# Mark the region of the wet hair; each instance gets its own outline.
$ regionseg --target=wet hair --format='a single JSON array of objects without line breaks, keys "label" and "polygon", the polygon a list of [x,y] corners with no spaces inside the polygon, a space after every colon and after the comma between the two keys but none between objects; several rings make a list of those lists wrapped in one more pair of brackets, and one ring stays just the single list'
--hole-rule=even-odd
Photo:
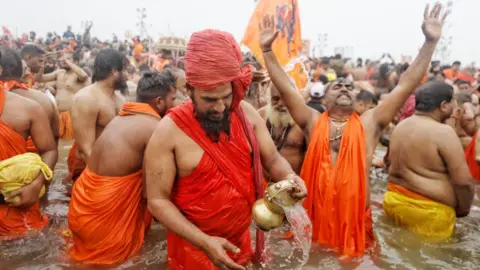
[{"label": "wet hair", "polygon": [[453,62],[453,65],[461,65],[461,62],[460,61],[457,61]]},{"label": "wet hair", "polygon": [[356,95],[356,101],[361,101],[365,103],[371,103],[375,105],[379,104],[378,103],[378,100],[376,96],[372,93],[368,91],[362,90],[364,91],[362,91]]},{"label": "wet hair", "polygon": [[143,74],[148,73],[152,72],[151,71],[149,66],[147,65],[149,64],[142,64],[141,66],[140,64],[139,71],[140,75],[143,76]]},{"label": "wet hair", "polygon": [[22,49],[20,53],[20,54],[23,59],[26,55],[39,56],[44,55],[45,53],[45,51],[43,49],[36,45],[32,44],[26,44]]},{"label": "wet hair", "polygon": [[460,107],[462,105],[465,103],[472,103],[472,98],[470,94],[466,93],[456,93],[454,97]]},{"label": "wet hair", "polygon": [[0,66],[4,69],[0,76],[0,80],[4,81],[9,80],[20,80],[23,74],[23,69],[22,60],[19,54],[12,49],[4,46],[0,46],[0,51],[1,55],[0,62]]},{"label": "wet hair", "polygon": [[327,85],[329,81],[327,76],[323,74],[321,74],[320,76],[319,74],[318,81],[319,81],[323,83],[325,85]]},{"label": "wet hair", "polygon": [[416,102],[415,109],[422,112],[431,112],[438,108],[442,102],[451,102],[453,98],[453,87],[446,83],[438,81],[433,81],[425,84],[416,90],[415,100]]},{"label": "wet hair", "polygon": [[462,84],[468,84],[469,86],[471,85],[470,82],[460,79],[458,79],[455,81],[455,85],[460,86]]},{"label": "wet hair", "polygon": [[168,70],[160,72],[149,72],[144,74],[138,83],[136,94],[136,98],[137,102],[148,103],[152,100],[158,97],[165,98],[170,91],[170,90],[174,89],[176,82],[174,75]]},{"label": "wet hair", "polygon": [[124,70],[128,65],[128,61],[126,57],[118,51],[113,49],[105,49],[100,51],[96,58],[95,58],[93,71],[92,82],[102,81],[108,78],[112,72],[116,71],[120,72]]}]

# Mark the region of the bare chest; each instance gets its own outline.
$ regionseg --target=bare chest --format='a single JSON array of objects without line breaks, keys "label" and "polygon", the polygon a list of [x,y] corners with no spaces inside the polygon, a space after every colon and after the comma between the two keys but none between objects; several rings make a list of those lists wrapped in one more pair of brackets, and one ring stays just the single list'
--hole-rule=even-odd
[{"label": "bare chest", "polygon": [[77,93],[78,91],[84,87],[85,87],[85,82],[78,82],[78,78],[75,74],[71,73],[64,72],[60,74],[59,74],[57,78],[56,87],[57,87],[57,91],[67,91],[73,94]]}]

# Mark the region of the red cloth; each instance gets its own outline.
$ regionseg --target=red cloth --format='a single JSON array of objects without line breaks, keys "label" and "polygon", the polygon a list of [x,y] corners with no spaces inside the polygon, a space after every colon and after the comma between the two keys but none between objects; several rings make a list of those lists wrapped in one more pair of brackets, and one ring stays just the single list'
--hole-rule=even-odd
[{"label": "red cloth", "polygon": [[[261,166],[259,169],[259,149],[255,139],[251,137],[253,130],[246,120],[240,107],[235,111],[231,113],[231,128],[230,139],[224,132],[221,136],[220,140],[217,144],[207,136],[194,116],[193,105],[190,100],[171,110],[168,115],[182,131],[197,143],[205,151],[197,167],[190,175],[176,180],[171,195],[172,202],[176,205],[186,218],[206,234],[225,238],[242,250],[239,254],[227,253],[233,260],[240,264],[244,264],[250,261],[252,256],[249,227],[251,223],[251,208],[255,202],[256,192],[262,194],[263,185],[254,185],[261,182]],[[189,269],[204,270],[217,269],[203,252],[172,232],[168,232],[167,236],[168,256],[169,269]],[[252,161],[248,139],[250,139],[254,154],[255,171],[252,168]],[[247,132],[246,136],[244,127],[248,127]]]},{"label": "red cloth", "polygon": [[399,119],[400,121],[405,119],[413,115],[415,111],[415,106],[416,104],[415,99],[415,95],[410,95],[406,102],[404,104],[402,108],[400,119]]},{"label": "red cloth", "polygon": [[[42,229],[48,222],[47,216],[42,215],[39,209],[39,205],[37,201],[33,206],[25,209],[10,207],[4,204],[0,205],[0,240],[7,239],[12,239],[23,236],[31,229]],[[1,161],[26,152],[26,146],[25,139],[10,126],[2,120],[0,118],[0,161]],[[4,91],[0,89],[0,117],[2,114],[6,98]]]},{"label": "red cloth", "polygon": [[193,34],[187,46],[185,58],[186,79],[190,85],[199,90],[212,90],[228,82],[232,82],[233,90],[232,112],[235,109],[243,98],[252,80],[252,73],[249,65],[242,66],[243,57],[238,44],[231,34],[216,30],[204,30]]},{"label": "red cloth", "polygon": [[480,166],[476,163],[475,144],[476,139],[478,134],[476,132],[470,143],[465,151],[465,155],[467,163],[469,167],[469,170],[473,178],[479,183],[480,183]]}]

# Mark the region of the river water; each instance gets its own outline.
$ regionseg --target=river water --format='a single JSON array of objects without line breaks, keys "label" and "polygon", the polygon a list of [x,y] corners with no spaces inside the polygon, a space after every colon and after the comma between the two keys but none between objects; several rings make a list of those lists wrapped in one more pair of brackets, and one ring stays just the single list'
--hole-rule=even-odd
[{"label": "river water", "polygon": [[[386,187],[386,175],[382,170],[371,170],[371,176],[374,229],[378,241],[377,247],[369,251],[363,258],[348,262],[342,262],[332,253],[316,245],[312,245],[309,262],[301,269],[445,269],[478,269],[480,262],[480,202],[475,202],[469,217],[460,219],[457,223],[455,237],[446,243],[438,244],[428,244],[405,230],[394,226],[385,216],[381,208],[381,204]],[[49,189],[47,196],[48,202],[43,202],[42,209],[50,217],[50,227],[39,235],[33,236],[25,240],[21,240],[5,243],[0,243],[0,270],[27,269],[49,270],[62,269],[104,269],[78,264],[74,264],[66,259],[64,252],[66,244],[61,235],[61,230],[67,227],[67,214],[69,198],[66,194],[69,184],[62,181],[67,174],[66,160],[72,141],[61,141],[59,146],[60,150],[59,161],[55,170],[55,178]],[[145,245],[139,255],[125,263],[112,269],[130,269],[141,270],[154,269],[158,270],[167,269],[166,260],[166,235],[165,230],[159,223],[154,223],[152,229],[148,234]],[[249,269],[299,269],[302,253],[300,248],[293,248],[294,244],[290,241],[282,238],[282,229],[267,234],[267,246],[270,260],[267,266],[250,266]],[[379,154],[384,153],[384,149],[378,149]]]}]

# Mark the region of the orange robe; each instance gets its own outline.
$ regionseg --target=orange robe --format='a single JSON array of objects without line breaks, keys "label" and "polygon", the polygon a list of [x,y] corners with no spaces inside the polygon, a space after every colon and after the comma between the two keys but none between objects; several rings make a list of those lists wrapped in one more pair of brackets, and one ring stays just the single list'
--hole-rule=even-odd
[{"label": "orange robe", "polygon": [[[4,204],[0,204],[0,240],[9,239],[14,239],[24,235],[31,229],[42,229],[48,222],[48,218],[40,213],[38,202],[26,209],[22,209],[8,206]],[[4,160],[26,152],[25,141],[23,137],[15,131],[6,123],[1,118],[0,121],[0,160]],[[4,90],[0,91],[0,119],[5,104],[5,93]]]},{"label": "orange robe", "polygon": [[[10,91],[16,89],[21,89],[28,90],[30,89],[29,85],[15,81],[16,80],[11,80],[9,81],[0,81],[0,84],[3,84],[5,90]],[[39,153],[31,138],[29,136],[26,142],[26,146],[27,152]],[[29,77],[33,78],[32,76]]]},{"label": "orange robe", "polygon": [[330,126],[328,113],[323,113],[318,119],[312,132],[312,139],[306,154],[300,177],[305,181],[308,191],[308,195],[304,201],[304,205],[313,224],[312,236],[314,241],[328,248],[332,248],[347,256],[362,256],[367,246],[374,241],[371,212],[371,208],[366,210],[366,184],[367,179],[365,135],[362,124],[357,113],[351,116],[344,127],[340,150],[335,165],[331,164],[329,140]]},{"label": "orange robe", "polygon": [[[69,227],[73,234],[73,246],[71,255],[74,260],[100,265],[106,265],[122,263],[136,254],[143,245],[145,235],[149,228],[152,221],[152,217],[147,208],[146,202],[142,197],[142,170],[130,175],[119,177],[98,176],[87,167],[74,184],[68,215]],[[118,115],[125,117],[140,114],[153,116],[160,120],[160,116],[146,103],[125,103]]]},{"label": "orange robe", "polygon": [[475,160],[476,155],[475,152],[475,141],[478,133],[475,133],[470,143],[465,151],[465,155],[469,169],[470,172],[473,178],[480,182],[480,165],[477,164]]},{"label": "orange robe", "polygon": [[[239,254],[226,253],[237,263],[244,264],[250,261],[252,256],[249,227],[251,223],[251,210],[256,196],[261,196],[263,186],[261,174],[262,170],[257,167],[252,170],[252,159],[248,142],[250,141],[254,154],[254,165],[259,163],[259,149],[251,135],[252,129],[246,129],[249,124],[240,108],[231,113],[231,124],[230,139],[224,132],[217,144],[206,135],[199,123],[194,116],[192,101],[188,101],[171,110],[169,116],[181,130],[198,144],[205,151],[198,165],[192,173],[175,181],[171,196],[172,201],[190,222],[191,222],[206,234],[225,238],[242,250]],[[184,269],[209,270],[217,269],[205,253],[172,232],[167,232],[168,263],[171,270]],[[259,241],[257,237],[257,243],[263,243],[263,238]],[[257,246],[257,251],[263,248]]]},{"label": "orange robe", "polygon": [[60,128],[60,138],[63,139],[74,139],[74,133],[71,119],[70,112],[69,111],[59,112]]}]

